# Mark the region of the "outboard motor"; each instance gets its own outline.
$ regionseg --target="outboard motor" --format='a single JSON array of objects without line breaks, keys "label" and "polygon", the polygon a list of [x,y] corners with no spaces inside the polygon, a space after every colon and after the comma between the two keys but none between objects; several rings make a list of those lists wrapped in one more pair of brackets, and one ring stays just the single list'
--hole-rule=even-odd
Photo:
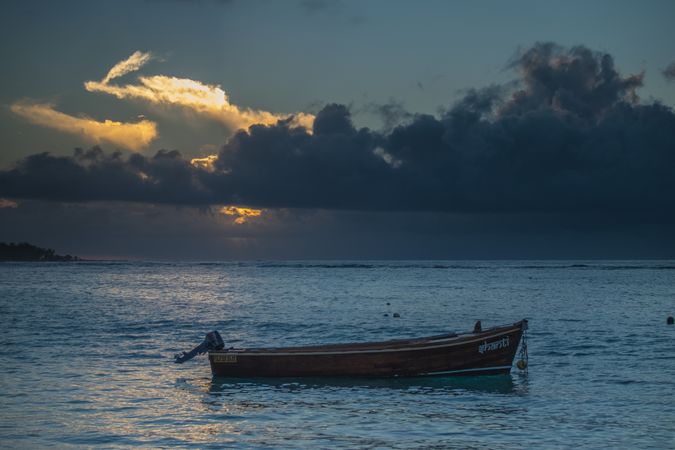
[{"label": "outboard motor", "polygon": [[218,331],[214,331],[207,333],[203,342],[189,352],[183,352],[175,355],[175,363],[182,363],[191,359],[200,354],[202,354],[212,350],[220,350],[224,348],[224,342]]}]

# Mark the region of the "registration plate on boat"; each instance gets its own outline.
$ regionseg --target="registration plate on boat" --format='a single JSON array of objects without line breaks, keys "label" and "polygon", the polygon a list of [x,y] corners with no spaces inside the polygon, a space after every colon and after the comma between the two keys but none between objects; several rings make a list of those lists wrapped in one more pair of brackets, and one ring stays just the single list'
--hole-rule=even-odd
[{"label": "registration plate on boat", "polygon": [[237,355],[235,354],[228,354],[220,355],[222,354],[217,354],[213,356],[213,361],[216,363],[236,363],[237,361]]}]

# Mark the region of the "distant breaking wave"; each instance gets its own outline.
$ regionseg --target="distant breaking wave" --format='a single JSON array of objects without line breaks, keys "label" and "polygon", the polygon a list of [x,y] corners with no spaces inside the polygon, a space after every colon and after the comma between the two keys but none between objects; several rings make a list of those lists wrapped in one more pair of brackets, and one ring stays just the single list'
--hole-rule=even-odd
[{"label": "distant breaking wave", "polygon": [[261,263],[255,264],[256,267],[263,268],[334,269],[378,269],[382,268],[399,269],[436,269],[469,270],[499,269],[504,270],[548,270],[553,269],[561,270],[572,269],[605,270],[675,270],[675,265],[663,264],[591,264],[581,263],[567,264],[511,264],[507,263],[479,264],[451,264],[429,263],[356,263],[352,262],[318,263],[290,263],[276,262],[274,263]]},{"label": "distant breaking wave", "polygon": [[[593,263],[554,263],[501,261],[494,261],[460,262],[456,263],[428,261],[413,262],[407,261],[396,262],[386,261],[367,261],[363,262],[345,261],[326,262],[322,261],[250,261],[246,262],[226,261],[209,261],[199,262],[177,261],[140,261],[118,260],[82,260],[75,263],[79,265],[96,266],[133,266],[138,267],[169,266],[184,267],[191,266],[214,267],[278,269],[414,269],[467,270],[613,270],[675,270],[675,262],[668,261],[634,262],[618,262],[614,264],[605,262]],[[30,262],[3,262],[3,264],[33,264]]]}]

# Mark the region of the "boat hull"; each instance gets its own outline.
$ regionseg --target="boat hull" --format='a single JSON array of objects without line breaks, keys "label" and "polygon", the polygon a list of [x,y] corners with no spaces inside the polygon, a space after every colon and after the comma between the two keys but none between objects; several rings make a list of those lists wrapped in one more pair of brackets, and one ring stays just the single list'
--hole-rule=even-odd
[{"label": "boat hull", "polygon": [[213,375],[219,377],[380,377],[443,376],[501,374],[509,373],[527,321],[523,320],[512,325],[494,328],[477,333],[468,333],[457,335],[444,335],[412,340],[392,341],[368,344],[347,344],[306,347],[258,349],[231,349],[209,352],[209,359]]}]

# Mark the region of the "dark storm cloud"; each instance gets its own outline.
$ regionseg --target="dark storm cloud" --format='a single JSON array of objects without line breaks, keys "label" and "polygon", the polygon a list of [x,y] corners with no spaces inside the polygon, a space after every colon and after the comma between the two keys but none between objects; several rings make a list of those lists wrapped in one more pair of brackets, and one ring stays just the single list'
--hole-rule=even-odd
[{"label": "dark storm cloud", "polygon": [[675,81],[675,62],[673,62],[667,66],[662,72],[663,76],[669,81]]},{"label": "dark storm cloud", "polygon": [[621,77],[615,68],[612,55],[598,53],[581,46],[565,49],[553,43],[539,43],[515,58],[511,66],[519,71],[525,88],[515,93],[506,112],[514,114],[523,113],[541,108],[559,110],[581,119],[596,119],[604,112],[621,101],[637,102],[637,95],[635,90],[643,85],[643,74]]},{"label": "dark storm cloud", "polygon": [[210,194],[203,191],[194,175],[194,171],[190,164],[176,151],[160,151],[153,157],[149,158],[136,154],[124,159],[120,153],[107,154],[97,146],[87,151],[76,149],[72,157],[59,157],[44,153],[32,155],[22,160],[12,169],[0,173],[0,192],[9,197],[22,198],[33,198],[62,201],[124,200],[142,202],[188,204],[200,204],[211,199]]},{"label": "dark storm cloud", "polygon": [[39,246],[56,248],[60,252],[93,259],[103,258],[186,259],[204,260],[335,259],[480,259],[503,258],[515,259],[638,258],[672,258],[675,253],[675,235],[670,224],[625,222],[618,226],[614,218],[599,214],[464,214],[425,212],[389,212],[277,209],[268,211],[259,218],[243,225],[233,224],[231,218],[203,209],[134,203],[104,202],[72,203],[26,200],[17,208],[0,208],[0,235],[4,241],[27,241]]},{"label": "dark storm cloud", "polygon": [[276,207],[403,211],[408,210],[515,213],[580,211],[634,212],[672,217],[675,206],[675,178],[670,170],[675,164],[675,113],[659,103],[640,103],[635,90],[642,85],[642,75],[621,76],[611,56],[580,47],[565,49],[550,43],[539,43],[516,57],[510,65],[520,74],[519,87],[499,86],[468,90],[462,98],[439,117],[428,115],[407,115],[405,123],[385,132],[355,127],[345,105],[327,104],[317,115],[312,135],[284,120],[273,126],[254,125],[246,132],[239,132],[224,145],[213,171],[193,166],[177,152],[160,152],[151,159],[137,155],[124,159],[118,154],[108,155],[97,149],[66,158],[40,154],[23,159],[13,168],[0,173],[0,197],[63,200],[114,200],[184,204],[230,203],[272,208]]},{"label": "dark storm cloud", "polygon": [[385,132],[389,132],[397,126],[407,123],[414,118],[414,115],[405,109],[402,103],[392,99],[388,102],[383,104],[373,103],[368,104],[364,109],[367,112],[373,113],[381,119],[383,123],[383,128]]}]

